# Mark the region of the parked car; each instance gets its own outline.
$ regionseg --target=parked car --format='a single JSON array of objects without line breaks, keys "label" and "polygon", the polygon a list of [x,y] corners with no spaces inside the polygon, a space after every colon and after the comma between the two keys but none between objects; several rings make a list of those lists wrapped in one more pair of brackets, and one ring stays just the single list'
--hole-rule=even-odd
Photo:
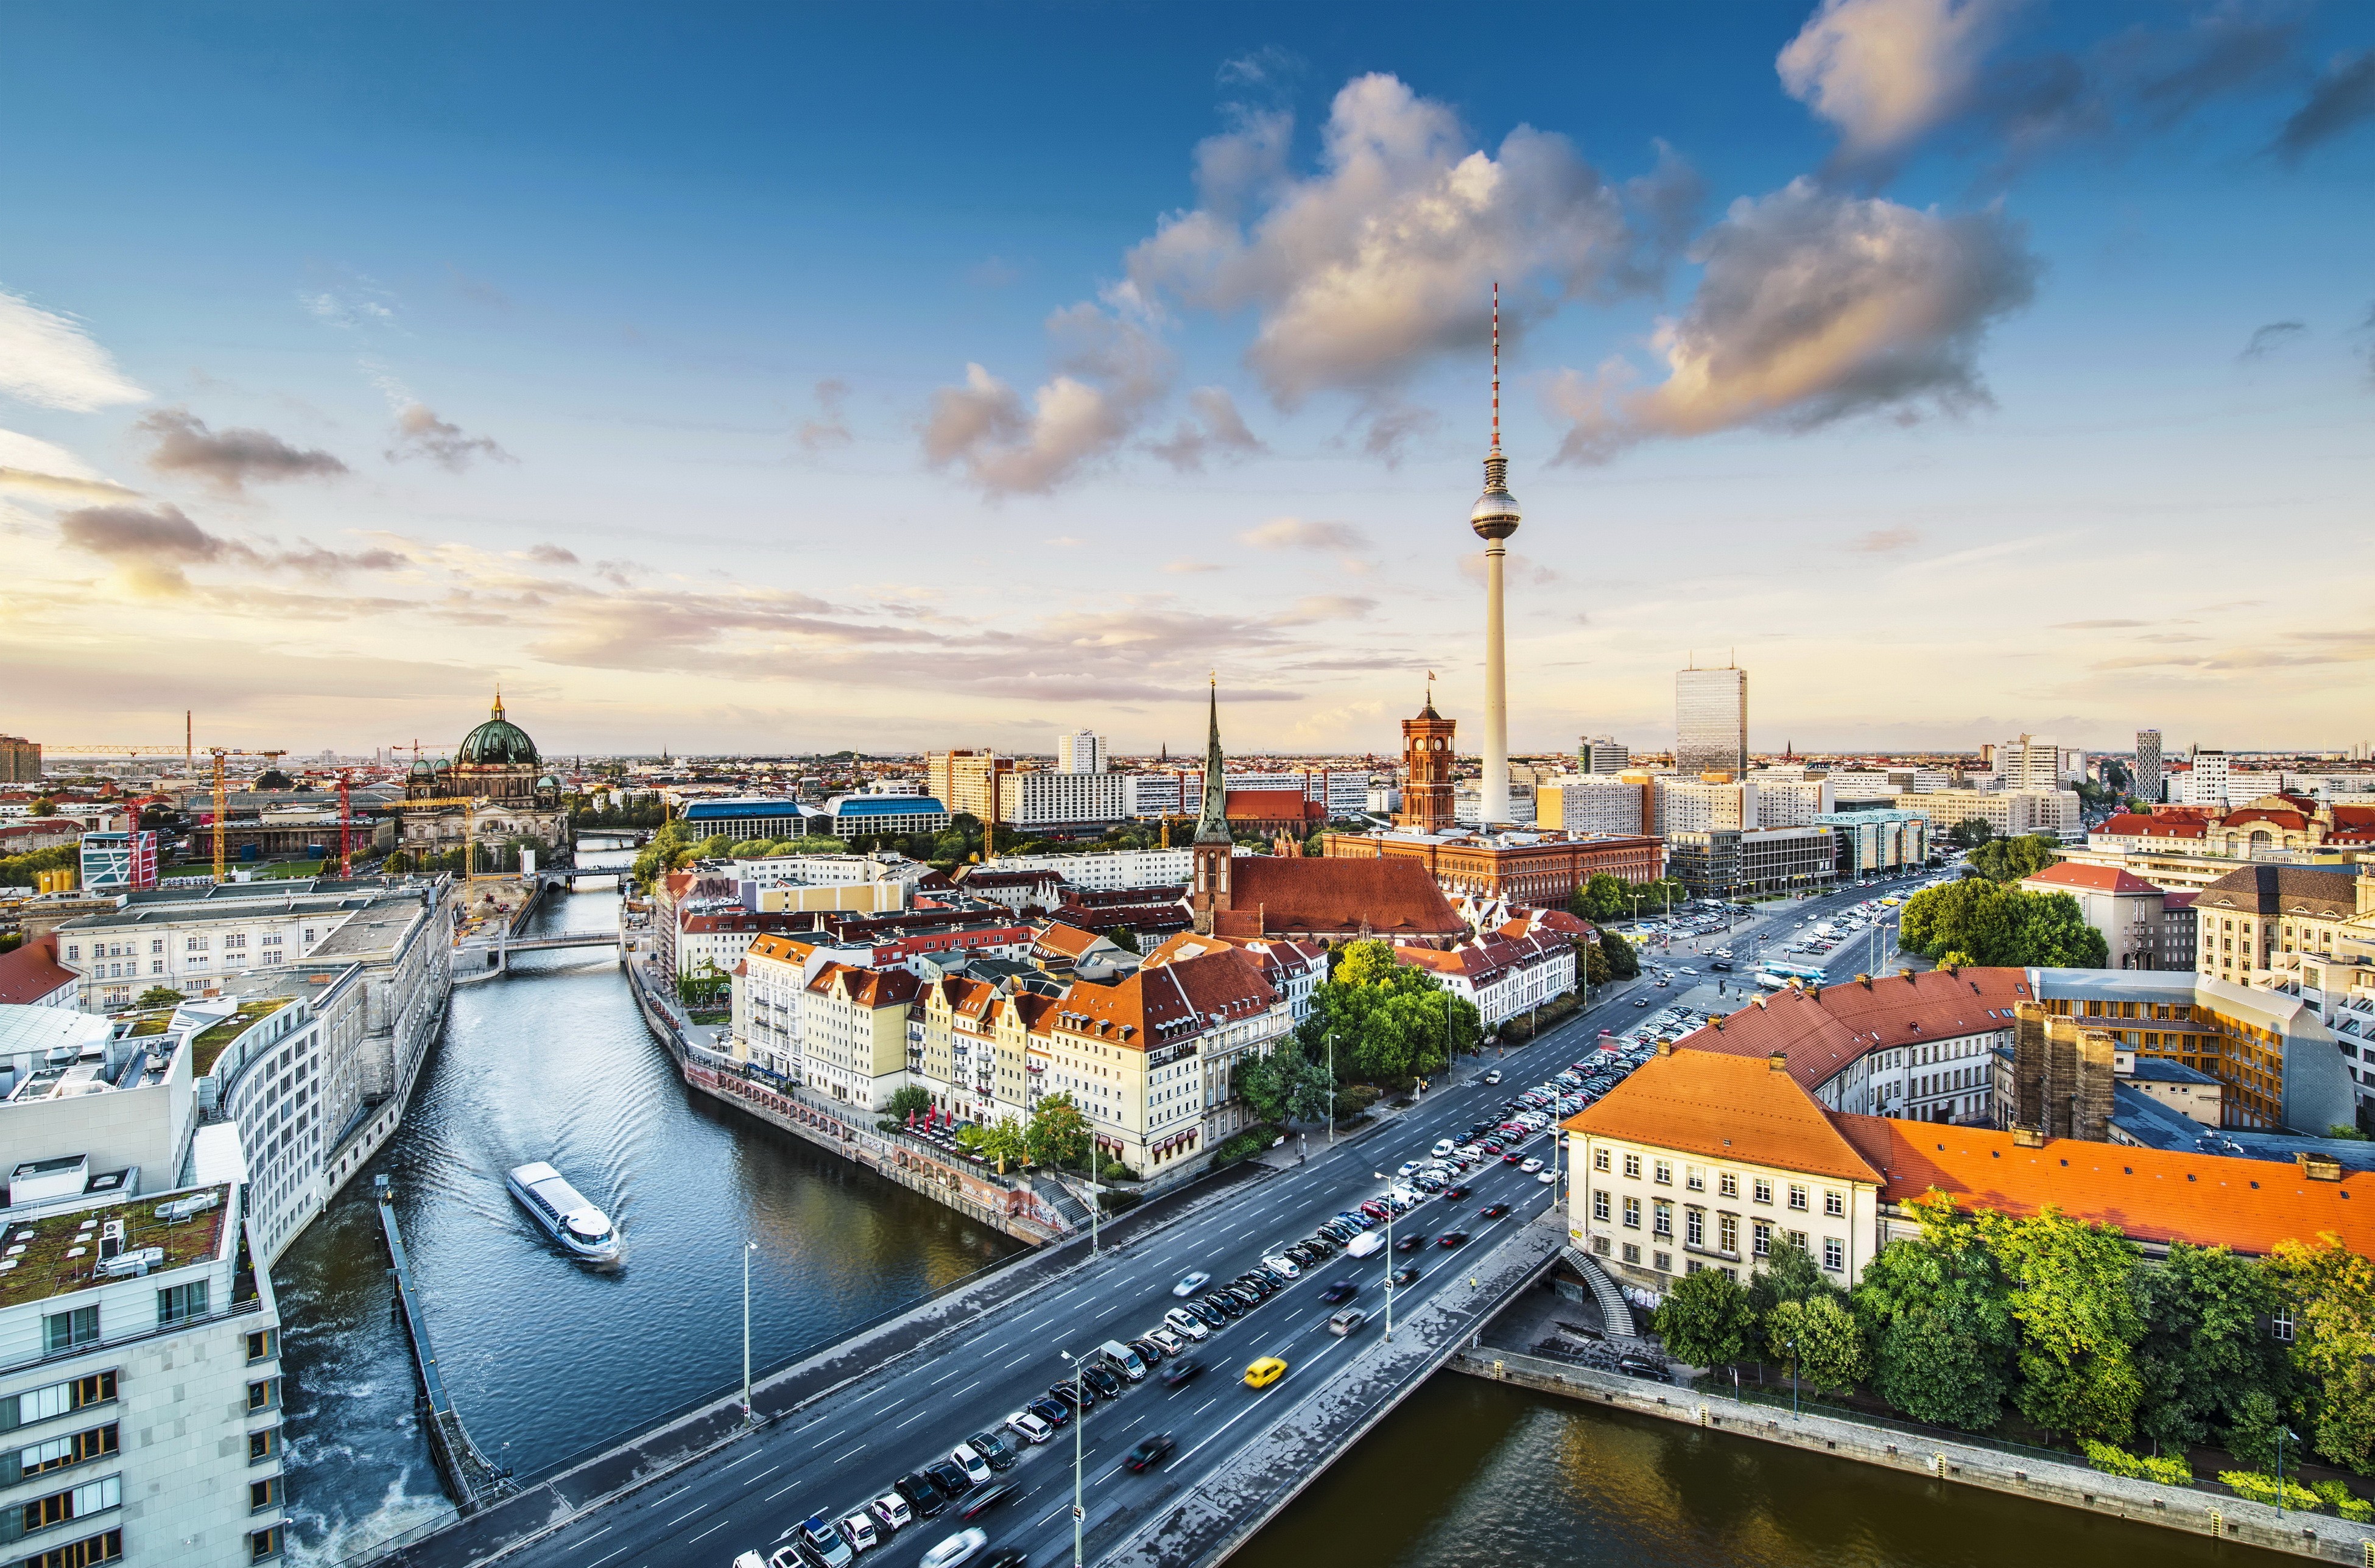
[{"label": "parked car", "polygon": [[894,1534],[913,1523],[916,1515],[904,1496],[894,1491],[875,1499],[868,1506],[868,1511],[881,1530]]},{"label": "parked car", "polygon": [[975,1484],[965,1468],[951,1461],[944,1460],[927,1466],[924,1472],[951,1503],[972,1490]]},{"label": "parked car", "polygon": [[1288,1281],[1300,1277],[1302,1267],[1286,1256],[1274,1255],[1262,1258],[1263,1265]]},{"label": "parked car", "polygon": [[843,1539],[837,1527],[820,1515],[811,1515],[795,1528],[795,1542],[810,1557],[825,1568],[847,1568],[855,1560],[855,1550],[851,1543]]},{"label": "parked car", "polygon": [[1203,1297],[1203,1303],[1224,1319],[1232,1319],[1242,1315],[1247,1305],[1228,1291],[1220,1291]]},{"label": "parked car", "polygon": [[1124,1457],[1124,1466],[1134,1472],[1142,1472],[1159,1463],[1174,1450],[1176,1444],[1172,1436],[1166,1432],[1151,1435],[1139,1441]]},{"label": "parked car", "polygon": [[967,1480],[975,1486],[986,1484],[991,1480],[993,1469],[986,1454],[968,1442],[956,1446],[951,1453],[950,1461],[962,1468]]},{"label": "parked car", "polygon": [[1024,1444],[1036,1444],[1049,1441],[1054,1436],[1054,1426],[1028,1409],[1010,1413],[1005,1420],[1006,1427]]},{"label": "parked car", "polygon": [[1081,1375],[1099,1396],[1109,1399],[1117,1397],[1121,1391],[1122,1382],[1119,1376],[1104,1366],[1084,1367]]},{"label": "parked car", "polygon": [[862,1512],[846,1516],[837,1522],[836,1529],[852,1552],[861,1553],[881,1544],[885,1536],[870,1515]]},{"label": "parked car", "polygon": [[914,1517],[928,1520],[941,1512],[948,1501],[947,1496],[929,1475],[920,1471],[901,1476],[893,1483],[893,1491],[906,1502]]},{"label": "parked car", "polygon": [[1062,1401],[1049,1397],[1032,1401],[1025,1409],[1052,1429],[1059,1430],[1072,1420],[1072,1410]]},{"label": "parked car", "polygon": [[1200,1340],[1208,1337],[1211,1326],[1194,1312],[1183,1307],[1173,1309],[1165,1314],[1164,1324],[1190,1340]]},{"label": "parked car", "polygon": [[1016,1450],[998,1431],[991,1430],[974,1434],[967,1439],[967,1444],[987,1460],[994,1470],[1004,1470],[1011,1468],[1016,1461]]}]

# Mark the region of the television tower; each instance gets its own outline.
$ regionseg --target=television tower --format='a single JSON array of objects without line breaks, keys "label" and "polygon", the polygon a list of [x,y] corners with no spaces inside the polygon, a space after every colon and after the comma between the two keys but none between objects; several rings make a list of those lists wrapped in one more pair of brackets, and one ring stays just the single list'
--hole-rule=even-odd
[{"label": "television tower", "polygon": [[1498,350],[1498,281],[1493,287],[1492,326],[1492,441],[1484,463],[1484,490],[1471,511],[1471,526],[1485,542],[1486,592],[1486,703],[1480,812],[1485,827],[1509,822],[1509,770],[1504,626],[1505,540],[1520,525],[1519,505],[1507,489],[1507,462],[1500,444]]}]

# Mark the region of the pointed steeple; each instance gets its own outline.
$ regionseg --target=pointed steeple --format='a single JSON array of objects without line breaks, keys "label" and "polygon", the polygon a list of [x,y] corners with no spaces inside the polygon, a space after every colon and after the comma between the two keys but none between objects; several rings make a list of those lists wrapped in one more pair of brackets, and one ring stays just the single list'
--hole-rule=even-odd
[{"label": "pointed steeple", "polygon": [[1200,843],[1228,843],[1232,842],[1226,822],[1224,766],[1217,722],[1217,674],[1212,677],[1209,701],[1209,726],[1201,805],[1194,842]]}]

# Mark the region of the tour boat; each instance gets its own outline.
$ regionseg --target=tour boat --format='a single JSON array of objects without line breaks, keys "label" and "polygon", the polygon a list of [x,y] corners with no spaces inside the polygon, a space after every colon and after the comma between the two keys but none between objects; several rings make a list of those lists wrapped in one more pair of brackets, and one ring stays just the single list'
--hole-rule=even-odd
[{"label": "tour boat", "polygon": [[506,1183],[514,1197],[573,1255],[591,1261],[607,1262],[618,1259],[621,1245],[616,1230],[608,1217],[575,1190],[551,1164],[539,1161],[520,1165],[510,1172]]}]

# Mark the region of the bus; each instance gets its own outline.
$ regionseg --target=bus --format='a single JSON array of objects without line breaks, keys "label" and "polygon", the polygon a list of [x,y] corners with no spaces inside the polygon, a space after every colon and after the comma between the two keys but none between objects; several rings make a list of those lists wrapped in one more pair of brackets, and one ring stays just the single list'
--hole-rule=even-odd
[{"label": "bus", "polygon": [[1799,980],[1811,987],[1822,984],[1826,979],[1826,971],[1820,965],[1773,961],[1761,964],[1755,977],[1757,983],[1766,988],[1778,990],[1787,987],[1791,980]]}]

